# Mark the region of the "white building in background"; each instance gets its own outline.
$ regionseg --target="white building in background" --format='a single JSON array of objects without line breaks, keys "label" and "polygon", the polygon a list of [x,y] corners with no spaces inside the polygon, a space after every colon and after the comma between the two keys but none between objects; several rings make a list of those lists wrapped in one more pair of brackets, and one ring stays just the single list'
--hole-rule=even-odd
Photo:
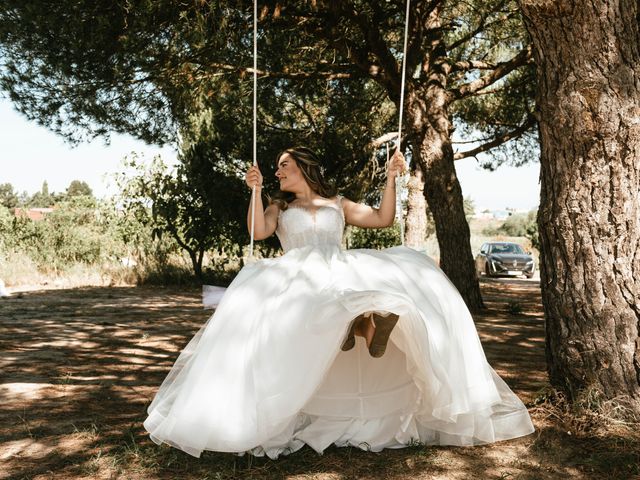
[{"label": "white building in background", "polygon": [[491,210],[483,208],[478,209],[473,217],[475,219],[482,219],[486,220],[497,219],[503,220],[510,216],[511,212],[504,210]]},{"label": "white building in background", "polygon": [[481,207],[477,209],[473,217],[475,219],[490,220],[494,219],[501,220],[506,220],[510,216],[516,214],[526,214],[532,209],[521,209],[507,208],[503,210],[491,209]]}]

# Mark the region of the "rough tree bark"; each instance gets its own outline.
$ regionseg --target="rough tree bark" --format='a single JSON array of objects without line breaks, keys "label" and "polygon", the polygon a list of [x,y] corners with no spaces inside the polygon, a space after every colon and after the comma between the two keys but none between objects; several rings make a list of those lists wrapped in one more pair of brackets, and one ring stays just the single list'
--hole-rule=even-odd
[{"label": "rough tree bark", "polygon": [[538,217],[541,246],[541,281],[546,323],[546,351],[550,380],[575,400],[583,392],[595,389],[606,398],[631,396],[640,411],[640,66],[639,2],[635,0],[573,2],[568,0],[519,0],[533,42],[539,86],[538,103],[541,140],[541,199]]},{"label": "rough tree bark", "polygon": [[462,191],[455,171],[453,150],[451,140],[452,127],[448,110],[451,99],[447,91],[447,74],[442,59],[446,58],[446,52],[442,40],[440,13],[440,8],[435,8],[426,20],[425,26],[431,37],[429,42],[432,47],[423,57],[422,66],[427,81],[420,85],[413,85],[408,89],[406,103],[408,134],[412,142],[417,163],[424,174],[424,194],[434,220],[440,252],[440,266],[459,291],[469,308],[474,311],[484,308],[470,243],[470,231],[465,215]]},{"label": "rough tree bark", "polygon": [[424,180],[421,168],[418,166],[413,166],[407,186],[408,193],[407,204],[407,214],[405,224],[405,245],[415,249],[422,250],[425,246],[427,231],[427,214],[426,212],[427,206],[424,195]]},{"label": "rough tree bark", "polygon": [[470,231],[465,216],[462,191],[455,171],[450,134],[450,123],[446,108],[446,93],[442,85],[430,84],[424,91],[410,90],[407,100],[408,124],[414,143],[414,154],[418,163],[425,173],[424,194],[433,217],[440,250],[440,266],[459,291],[470,309],[476,311],[484,307],[470,244]]}]

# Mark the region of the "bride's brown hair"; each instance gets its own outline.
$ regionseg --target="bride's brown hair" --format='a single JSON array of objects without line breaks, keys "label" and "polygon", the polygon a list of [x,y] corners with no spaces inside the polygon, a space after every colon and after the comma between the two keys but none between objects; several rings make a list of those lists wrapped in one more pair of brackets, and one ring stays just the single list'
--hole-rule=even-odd
[{"label": "bride's brown hair", "polygon": [[[326,198],[334,197],[337,193],[335,186],[331,184],[324,179],[320,162],[316,154],[310,148],[300,146],[283,150],[276,156],[276,164],[284,153],[289,154],[294,160],[301,171],[304,178],[314,192]],[[269,199],[270,203],[275,204],[282,210],[286,210],[289,203],[296,198],[294,193],[280,190]]]}]

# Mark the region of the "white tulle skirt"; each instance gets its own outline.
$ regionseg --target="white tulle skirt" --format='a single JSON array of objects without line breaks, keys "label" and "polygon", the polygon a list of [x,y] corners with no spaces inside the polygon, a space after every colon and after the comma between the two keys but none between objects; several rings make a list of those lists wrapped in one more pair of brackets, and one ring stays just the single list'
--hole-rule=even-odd
[{"label": "white tulle skirt", "polygon": [[[249,452],[274,458],[308,445],[320,453],[330,445],[353,446],[376,451],[419,443],[442,445],[475,445],[523,436],[535,430],[524,405],[487,363],[471,315],[457,290],[431,258],[403,246],[384,250],[343,250],[333,246],[295,248],[279,258],[262,260],[244,267],[227,290],[215,312],[183,350],[150,406],[144,425],[156,443],[166,443],[198,457],[204,449],[223,452]],[[357,336],[356,347],[344,353],[340,348],[353,318],[370,311],[393,312],[400,316],[383,358],[370,358],[363,339]]]}]

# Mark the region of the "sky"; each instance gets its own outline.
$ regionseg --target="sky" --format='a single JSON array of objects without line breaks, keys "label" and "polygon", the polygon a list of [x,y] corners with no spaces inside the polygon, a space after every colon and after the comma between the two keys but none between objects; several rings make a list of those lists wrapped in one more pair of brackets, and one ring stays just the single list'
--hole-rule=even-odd
[{"label": "sky", "polygon": [[[121,170],[121,160],[133,152],[149,158],[160,154],[167,164],[176,163],[176,152],[170,147],[151,146],[130,136],[124,135],[113,135],[108,146],[102,139],[72,147],[46,128],[29,121],[14,109],[10,101],[0,97],[0,184],[10,182],[16,191],[33,193],[40,190],[43,181],[47,181],[50,192],[60,192],[65,190],[73,179],[87,182],[97,197],[104,197],[115,193],[115,186],[108,180],[112,174]],[[537,162],[519,168],[503,166],[492,172],[479,168],[474,158],[455,161],[456,169],[464,196],[474,199],[476,210],[502,210],[508,207],[523,210],[535,209],[539,202],[539,166]]]}]

